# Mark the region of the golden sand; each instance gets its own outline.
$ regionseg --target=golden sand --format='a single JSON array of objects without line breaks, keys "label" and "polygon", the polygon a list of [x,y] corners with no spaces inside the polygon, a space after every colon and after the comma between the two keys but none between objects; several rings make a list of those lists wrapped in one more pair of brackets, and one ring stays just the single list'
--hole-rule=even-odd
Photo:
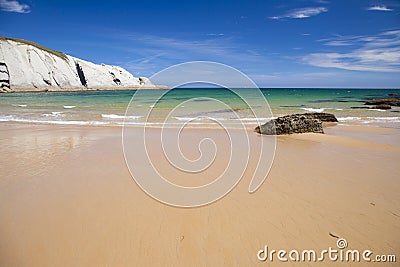
[{"label": "golden sand", "polygon": [[[337,237],[346,239],[350,249],[370,250],[377,254],[397,254],[400,250],[400,154],[399,131],[392,129],[336,126],[327,128],[325,134],[304,134],[278,137],[275,161],[266,182],[252,195],[247,190],[256,162],[257,155],[250,155],[250,164],[238,186],[224,198],[210,205],[198,208],[178,208],[165,205],[151,198],[141,190],[131,177],[124,160],[121,141],[121,127],[87,127],[40,125],[2,124],[0,131],[0,162],[1,166],[0,191],[0,266],[271,266],[270,262],[259,262],[256,253],[266,245],[274,250],[311,249],[318,251],[336,246]],[[192,182],[166,165],[161,152],[158,159],[162,169],[175,182],[190,185],[208,182],[208,174]],[[281,262],[275,259],[272,266],[367,266],[362,263],[333,262],[313,263]],[[191,147],[197,147],[197,141],[203,130],[197,130],[182,142]],[[214,167],[208,170],[211,174],[220,172],[226,162],[217,156]],[[222,148],[227,147],[222,134],[216,130],[208,130],[207,134],[223,142]],[[250,143],[255,146],[265,137],[249,132]],[[196,157],[197,150],[189,150],[187,155]],[[397,266],[396,263],[383,263],[378,266]],[[156,139],[152,146],[158,148]],[[157,135],[157,129],[153,129],[153,135]]]}]

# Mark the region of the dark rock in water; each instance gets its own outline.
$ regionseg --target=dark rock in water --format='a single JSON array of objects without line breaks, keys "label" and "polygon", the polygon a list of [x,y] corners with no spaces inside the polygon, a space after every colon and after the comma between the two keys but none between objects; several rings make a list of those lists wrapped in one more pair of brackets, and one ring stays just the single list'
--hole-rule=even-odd
[{"label": "dark rock in water", "polygon": [[321,112],[322,113],[316,112],[312,112],[314,113],[295,114],[292,115],[299,115],[306,116],[309,118],[319,119],[322,122],[338,122],[338,121],[334,114],[329,113],[325,113]]},{"label": "dark rock in water", "polygon": [[369,107],[363,106],[354,106],[349,108],[356,109],[369,109]]},{"label": "dark rock in water", "polygon": [[384,110],[391,109],[391,106],[389,105],[383,104],[379,104],[381,105],[374,106],[373,109],[380,109]]},{"label": "dark rock in water", "polygon": [[393,106],[400,106],[400,100],[395,98],[381,98],[379,99],[375,99],[369,100],[364,103],[367,105],[381,105],[381,104]]},{"label": "dark rock in water", "polygon": [[318,100],[311,100],[307,102],[309,103],[325,103],[336,102],[336,100],[334,99],[322,99]]},{"label": "dark rock in water", "polygon": [[389,93],[388,96],[400,96],[396,93]]},{"label": "dark rock in water", "polygon": [[270,135],[277,135],[297,133],[303,133],[310,132],[319,133],[323,133],[322,122],[337,122],[336,118],[333,114],[325,113],[306,113],[302,114],[294,114],[288,115],[274,119],[262,125],[255,128],[255,131],[261,134]]},{"label": "dark rock in water", "polygon": [[302,104],[300,105],[281,105],[280,107],[284,108],[299,107],[306,107],[306,105]]}]

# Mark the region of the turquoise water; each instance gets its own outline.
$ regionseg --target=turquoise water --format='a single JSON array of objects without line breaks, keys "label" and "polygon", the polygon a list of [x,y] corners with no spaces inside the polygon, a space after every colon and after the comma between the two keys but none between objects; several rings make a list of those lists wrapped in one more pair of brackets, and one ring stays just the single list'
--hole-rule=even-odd
[{"label": "turquoise water", "polygon": [[[163,92],[167,93],[156,103],[154,97],[161,91],[140,91],[141,97],[132,102],[129,114],[124,114],[135,91],[94,91],[72,92],[22,93],[0,94],[0,122],[8,122],[64,124],[91,125],[119,125],[125,123],[141,125],[145,123],[152,125],[162,124],[167,116],[167,123],[171,125],[186,120],[197,124],[208,123],[205,119],[198,119],[192,122],[193,118],[212,118],[228,121],[237,119],[252,128],[257,122],[252,111],[257,110],[258,118],[264,121],[270,118],[293,113],[298,113],[310,111],[334,113],[342,123],[381,124],[386,126],[400,128],[400,108],[395,107],[391,110],[361,109],[352,109],[351,107],[365,107],[364,102],[369,99],[383,97],[388,97],[389,92],[400,95],[400,89],[271,89],[261,89],[262,94],[269,103],[272,113],[264,110],[265,100],[257,94],[257,89],[238,89],[246,97],[242,99],[228,89],[218,88],[181,88]],[[146,119],[146,114],[151,109],[151,116]],[[251,102],[251,107],[246,105],[245,101]]]}]

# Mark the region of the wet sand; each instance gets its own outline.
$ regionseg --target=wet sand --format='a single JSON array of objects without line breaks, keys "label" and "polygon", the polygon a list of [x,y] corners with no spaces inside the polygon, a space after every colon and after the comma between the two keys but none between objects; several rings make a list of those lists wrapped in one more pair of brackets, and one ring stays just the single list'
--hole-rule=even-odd
[{"label": "wet sand", "polygon": [[[48,125],[35,125],[3,123],[0,128],[0,163],[2,167],[0,182],[0,266],[255,266],[271,266],[271,261],[259,262],[256,253],[266,245],[271,249],[299,250],[308,249],[321,250],[336,247],[337,237],[347,239],[349,249],[370,250],[377,254],[396,254],[400,249],[400,153],[399,130],[382,128],[353,126],[333,126],[325,129],[326,134],[305,134],[278,137],[275,160],[267,179],[257,192],[250,195],[247,190],[256,164],[257,153],[251,153],[248,168],[239,184],[225,197],[210,205],[192,209],[171,207],[156,201],[143,192],[130,176],[122,152],[121,127],[87,127]],[[184,175],[170,168],[161,153],[157,153],[157,142],[155,138],[153,155],[163,170],[175,182],[191,186],[209,182],[210,174],[222,172],[227,158],[218,154],[214,166],[196,180],[188,181]],[[223,134],[217,130],[193,130],[183,141],[188,149],[188,158],[197,156],[197,142],[203,135],[212,136],[223,152],[229,147]],[[272,266],[366,266],[365,262],[358,263],[332,262],[327,259],[321,263],[280,262],[275,258]],[[271,138],[248,132],[250,144],[256,147],[261,140]],[[396,266],[396,263],[383,263],[378,266]],[[157,137],[158,129],[150,129],[151,134]]]}]

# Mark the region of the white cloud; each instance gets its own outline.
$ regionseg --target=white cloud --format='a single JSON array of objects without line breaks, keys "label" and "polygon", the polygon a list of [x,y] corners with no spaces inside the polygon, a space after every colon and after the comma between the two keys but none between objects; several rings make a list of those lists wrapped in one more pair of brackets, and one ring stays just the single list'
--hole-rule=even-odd
[{"label": "white cloud", "polygon": [[400,72],[399,63],[400,65],[400,50],[384,51],[371,50],[367,51],[355,51],[351,53],[314,53],[303,57],[303,60],[307,62],[308,64],[319,67],[334,68],[349,70],[365,71],[384,72]]},{"label": "white cloud", "polygon": [[383,5],[377,5],[375,6],[374,6],[367,8],[367,10],[374,11],[393,11],[393,9],[390,9]]},{"label": "white cloud", "polygon": [[292,10],[285,14],[280,16],[274,16],[269,18],[277,20],[285,18],[298,19],[308,18],[314,16],[315,16],[321,13],[329,11],[328,10],[328,9],[324,7],[309,7],[305,8],[297,9]]},{"label": "white cloud", "polygon": [[147,75],[176,63],[197,60],[212,60],[220,62],[228,62],[233,65],[243,67],[265,65],[269,58],[255,50],[248,49],[244,49],[236,43],[234,38],[221,35],[210,35],[200,40],[187,40],[178,38],[166,37],[152,35],[139,33],[125,32],[117,32],[107,36],[119,39],[124,42],[128,42],[129,46],[118,47],[117,49],[121,49],[134,54],[136,58],[129,61],[119,63],[137,75]]},{"label": "white cloud", "polygon": [[348,46],[353,45],[349,42],[348,42],[341,40],[337,40],[335,41],[330,41],[326,43],[325,44],[325,45],[332,46]]},{"label": "white cloud", "polygon": [[344,69],[349,70],[365,71],[384,72],[400,72],[400,31],[395,30],[393,31],[389,31],[373,36],[360,36],[340,37],[336,40],[330,39],[325,39],[325,45],[350,45],[359,47],[342,53],[333,52],[323,53],[313,53],[305,56],[301,59],[308,64],[319,67]]},{"label": "white cloud", "polygon": [[367,38],[364,36],[346,36],[336,35],[335,37],[331,38],[327,38],[318,40],[318,42],[322,42],[324,45],[329,46],[350,46],[358,44],[360,44],[360,43],[363,38]]},{"label": "white cloud", "polygon": [[224,33],[207,33],[206,36],[224,36]]},{"label": "white cloud", "polygon": [[29,5],[25,4],[22,4],[17,1],[13,0],[0,0],[0,9],[7,12],[25,13],[29,13],[31,11]]}]

